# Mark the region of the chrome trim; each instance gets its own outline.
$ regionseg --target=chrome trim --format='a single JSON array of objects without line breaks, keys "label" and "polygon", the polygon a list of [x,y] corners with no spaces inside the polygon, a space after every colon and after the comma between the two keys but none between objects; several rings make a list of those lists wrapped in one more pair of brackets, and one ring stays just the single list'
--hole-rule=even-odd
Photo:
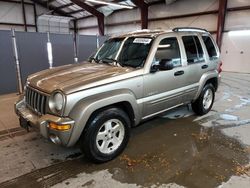
[{"label": "chrome trim", "polygon": [[172,107],[162,110],[152,114],[146,116],[142,118],[142,120],[152,117],[158,114],[160,114],[167,111],[175,108],[181,106],[185,104],[183,103],[176,105]]},{"label": "chrome trim", "polygon": [[27,107],[28,108],[39,115],[45,114],[46,112],[46,108],[48,96],[46,95],[44,95],[44,93],[37,90],[29,86],[27,86],[25,92],[25,103]]}]

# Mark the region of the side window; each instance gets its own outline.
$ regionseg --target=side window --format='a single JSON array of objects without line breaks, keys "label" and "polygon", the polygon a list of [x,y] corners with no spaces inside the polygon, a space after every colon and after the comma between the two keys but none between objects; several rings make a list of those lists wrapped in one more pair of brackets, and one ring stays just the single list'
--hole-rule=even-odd
[{"label": "side window", "polygon": [[187,59],[188,64],[197,63],[204,61],[204,52],[203,52],[201,44],[197,36],[183,36],[182,38],[184,45],[186,53]]},{"label": "side window", "polygon": [[218,57],[218,55],[215,47],[213,43],[211,38],[208,36],[202,36],[202,38],[205,44],[210,60],[217,59]]},{"label": "side window", "polygon": [[179,46],[178,42],[176,37],[169,37],[171,38],[166,38],[162,40],[161,40],[156,53],[155,56],[155,64],[159,63],[161,60],[165,60],[170,61],[173,63],[174,67],[182,66],[181,65],[181,60]]}]

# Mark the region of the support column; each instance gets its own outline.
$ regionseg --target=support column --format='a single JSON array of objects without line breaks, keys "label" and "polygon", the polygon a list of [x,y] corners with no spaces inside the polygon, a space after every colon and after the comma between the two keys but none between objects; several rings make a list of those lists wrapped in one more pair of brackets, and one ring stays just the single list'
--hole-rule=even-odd
[{"label": "support column", "polygon": [[143,1],[139,0],[133,0],[133,3],[140,8],[141,18],[141,29],[147,29],[148,27],[148,4]]},{"label": "support column", "polygon": [[24,27],[26,32],[27,32],[27,28],[26,15],[25,9],[24,0],[21,0],[22,10],[23,15]]},{"label": "support column", "polygon": [[97,17],[98,25],[99,35],[103,36],[104,34],[104,15],[101,15]]},{"label": "support column", "polygon": [[222,40],[222,36],[224,29],[225,20],[227,8],[227,0],[219,0],[219,8],[218,13],[217,30],[216,41],[218,45],[219,48],[221,48]]},{"label": "support column", "polygon": [[35,24],[36,32],[38,32],[37,19],[37,14],[36,5],[34,2],[33,6],[34,16],[34,20]]}]

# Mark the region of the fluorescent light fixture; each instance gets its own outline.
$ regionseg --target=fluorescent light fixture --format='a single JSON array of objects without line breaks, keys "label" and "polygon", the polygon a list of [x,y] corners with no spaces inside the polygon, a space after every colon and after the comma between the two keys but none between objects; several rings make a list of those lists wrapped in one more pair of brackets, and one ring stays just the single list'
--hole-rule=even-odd
[{"label": "fluorescent light fixture", "polygon": [[235,31],[229,31],[228,34],[230,36],[250,36],[250,30],[239,30]]},{"label": "fluorescent light fixture", "polygon": [[132,9],[135,7],[127,5],[123,4],[116,3],[110,2],[99,0],[86,0],[87,2],[91,2],[101,4],[114,6],[122,8]]},{"label": "fluorescent light fixture", "polygon": [[52,68],[53,62],[52,46],[51,42],[47,42],[47,49],[48,59],[50,67],[51,68]]}]

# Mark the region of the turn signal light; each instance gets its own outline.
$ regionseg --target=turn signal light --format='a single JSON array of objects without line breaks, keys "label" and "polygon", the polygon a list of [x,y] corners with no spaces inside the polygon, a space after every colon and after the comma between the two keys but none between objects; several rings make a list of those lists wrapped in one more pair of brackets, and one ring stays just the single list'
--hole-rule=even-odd
[{"label": "turn signal light", "polygon": [[223,72],[222,71],[222,64],[224,63],[220,62],[218,70],[219,73]]},{"label": "turn signal light", "polygon": [[71,127],[71,125],[70,124],[60,125],[62,124],[57,124],[53,122],[50,122],[49,124],[49,128],[52,129],[61,131],[65,131],[70,129]]}]

